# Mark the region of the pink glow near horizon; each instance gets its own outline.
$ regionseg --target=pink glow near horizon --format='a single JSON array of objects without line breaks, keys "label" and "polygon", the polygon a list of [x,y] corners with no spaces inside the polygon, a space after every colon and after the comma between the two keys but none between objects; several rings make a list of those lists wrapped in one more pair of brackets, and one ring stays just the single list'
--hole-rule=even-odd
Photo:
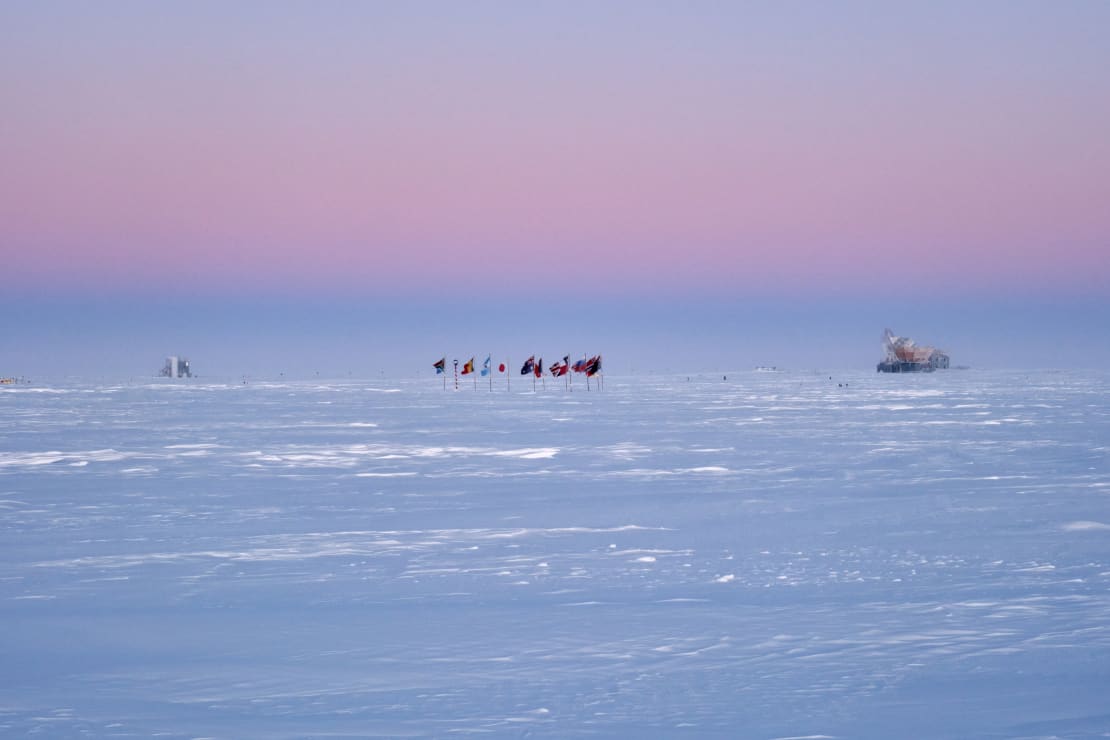
[{"label": "pink glow near horizon", "polygon": [[[936,26],[922,33],[896,17],[863,25],[861,9],[827,33],[799,40],[789,19],[726,6],[671,29],[657,8],[630,31],[623,18],[592,18],[586,33],[568,18],[535,20],[511,6],[481,7],[513,16],[507,34],[437,18],[404,17],[384,32],[375,18],[281,17],[263,31],[238,30],[213,8],[194,10],[191,38],[170,23],[146,27],[142,5],[131,24],[94,23],[79,44],[61,24],[8,8],[12,38],[0,69],[5,115],[0,122],[0,220],[6,284],[66,285],[92,279],[118,286],[190,280],[202,285],[266,282],[391,287],[457,280],[538,284],[571,279],[629,288],[633,282],[675,285],[690,292],[779,282],[785,290],[903,280],[912,287],[940,279],[965,287],[1000,279],[1031,287],[1086,289],[1106,277],[1110,247],[1110,94],[1110,54],[1089,27],[1110,15],[1100,4],[1069,6],[1050,33],[1034,11],[989,3],[969,12],[916,9]],[[750,27],[745,45],[720,29]],[[559,44],[550,35],[573,32],[581,36]],[[341,29],[344,22],[367,28],[365,36]],[[137,27],[149,33],[141,43],[130,39]]]}]

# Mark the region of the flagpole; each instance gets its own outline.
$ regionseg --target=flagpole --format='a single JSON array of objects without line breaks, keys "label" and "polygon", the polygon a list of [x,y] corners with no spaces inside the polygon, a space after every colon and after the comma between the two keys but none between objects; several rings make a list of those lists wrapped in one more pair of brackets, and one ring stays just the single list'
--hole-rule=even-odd
[{"label": "flagpole", "polygon": [[489,379],[490,393],[493,389],[492,377],[493,373],[492,362],[492,354],[488,352],[487,357],[487,364],[486,368],[489,374]]},{"label": "flagpole", "polygon": [[458,361],[456,358],[454,361],[454,378],[455,390],[458,391]]}]

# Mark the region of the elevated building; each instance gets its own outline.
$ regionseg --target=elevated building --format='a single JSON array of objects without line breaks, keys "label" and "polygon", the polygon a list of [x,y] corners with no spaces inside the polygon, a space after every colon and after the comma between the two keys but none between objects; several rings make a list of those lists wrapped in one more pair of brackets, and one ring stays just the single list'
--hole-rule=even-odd
[{"label": "elevated building", "polygon": [[175,356],[166,357],[166,362],[160,373],[161,377],[178,378],[192,377],[191,373],[190,364],[188,359]]},{"label": "elevated building", "polygon": [[895,336],[889,328],[884,331],[883,342],[885,358],[877,364],[877,372],[931,372],[938,369],[948,369],[950,364],[949,356],[942,351],[930,346],[919,346],[911,338]]}]

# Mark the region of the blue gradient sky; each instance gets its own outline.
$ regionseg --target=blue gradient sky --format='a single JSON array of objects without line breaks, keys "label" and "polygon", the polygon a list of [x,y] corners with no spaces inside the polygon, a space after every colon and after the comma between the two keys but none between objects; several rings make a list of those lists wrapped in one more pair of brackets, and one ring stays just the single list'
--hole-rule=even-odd
[{"label": "blue gradient sky", "polygon": [[1110,202],[1110,4],[1101,2],[813,3],[479,3],[161,4],[10,3],[0,8],[0,307],[10,319],[0,340],[0,374],[44,374],[84,366],[92,373],[142,375],[169,353],[189,354],[198,368],[230,376],[288,364],[289,372],[416,372],[440,355],[607,352],[612,368],[870,367],[876,359],[883,325],[950,349],[956,362],[977,365],[1105,363],[1109,359]]},{"label": "blue gradient sky", "polygon": [[596,302],[559,301],[549,297],[525,303],[472,292],[466,297],[402,303],[372,299],[219,299],[192,304],[145,300],[34,300],[11,306],[1,348],[11,374],[88,376],[107,379],[138,378],[157,372],[166,354],[187,354],[198,373],[213,378],[286,377],[407,377],[432,374],[431,363],[440,358],[510,358],[517,367],[529,353],[556,360],[563,355],[604,352],[609,374],[664,372],[682,374],[747,370],[762,364],[797,370],[871,370],[881,356],[880,337],[884,325],[949,351],[955,363],[986,369],[1073,367],[1091,368],[1107,358],[1106,341],[1110,315],[1106,302],[1033,300],[879,303],[862,300],[689,300],[652,302],[641,299],[600,299]]}]

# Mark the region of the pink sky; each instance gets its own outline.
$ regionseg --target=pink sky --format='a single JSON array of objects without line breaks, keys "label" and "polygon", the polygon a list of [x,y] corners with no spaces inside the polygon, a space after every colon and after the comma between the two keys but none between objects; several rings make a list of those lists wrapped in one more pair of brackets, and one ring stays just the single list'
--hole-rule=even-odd
[{"label": "pink sky", "polygon": [[83,286],[122,292],[188,285],[211,289],[412,290],[455,283],[532,288],[604,285],[616,291],[664,288],[675,293],[909,288],[958,292],[1001,290],[1096,293],[1105,286],[1110,258],[1110,51],[1100,30],[1110,27],[1110,6],[1098,3],[1033,4],[780,6],[710,5],[691,10],[634,4],[595,8],[486,3],[463,12],[432,5],[387,14],[373,6],[190,6],[8,6],[0,11],[0,214],[4,287],[45,291]]}]

